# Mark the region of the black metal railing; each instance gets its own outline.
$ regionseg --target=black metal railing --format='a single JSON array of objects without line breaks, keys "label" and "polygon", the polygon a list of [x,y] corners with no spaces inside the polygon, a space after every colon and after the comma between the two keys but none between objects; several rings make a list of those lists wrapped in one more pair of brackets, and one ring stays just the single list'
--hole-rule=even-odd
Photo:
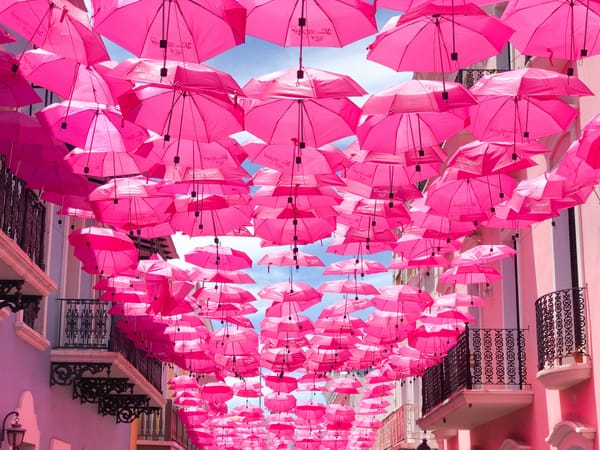
[{"label": "black metal railing", "polygon": [[31,302],[23,311],[23,322],[31,328],[35,330],[36,323],[40,310],[40,306],[39,302]]},{"label": "black metal railing", "polygon": [[586,321],[584,292],[583,288],[570,288],[549,293],[541,297],[535,302],[538,357],[538,370],[554,367],[562,364],[565,357],[587,354]]},{"label": "black metal railing", "polygon": [[445,358],[438,364],[427,369],[422,378],[422,411],[425,415],[432,409],[462,389],[480,389],[491,386],[512,386],[521,390],[527,383],[524,330],[514,329],[468,329],[459,336],[457,345],[450,350]]},{"label": "black metal railing", "polygon": [[121,353],[155,388],[162,392],[162,364],[159,360],[150,357],[142,350],[136,347],[134,343],[125,336],[116,325],[118,318],[107,313],[112,304],[92,299],[59,299],[61,307],[58,348],[103,350]]},{"label": "black metal railing", "polygon": [[44,270],[44,241],[46,208],[34,191],[25,187],[25,182],[13,174],[7,166],[4,156],[0,156],[0,228],[5,234],[16,242],[19,246],[40,268]]},{"label": "black metal railing", "polygon": [[505,72],[508,70],[502,69],[481,68],[483,69],[460,69],[457,73],[455,81],[462,84],[468,88],[472,87],[478,80],[485,76],[492,75],[499,73]]},{"label": "black metal railing", "polygon": [[187,450],[196,450],[197,448],[192,442],[187,433],[185,426],[177,414],[177,409],[172,405],[172,400],[168,400],[166,405],[163,409],[152,414],[143,415],[139,418],[138,435],[138,440],[175,442]]}]

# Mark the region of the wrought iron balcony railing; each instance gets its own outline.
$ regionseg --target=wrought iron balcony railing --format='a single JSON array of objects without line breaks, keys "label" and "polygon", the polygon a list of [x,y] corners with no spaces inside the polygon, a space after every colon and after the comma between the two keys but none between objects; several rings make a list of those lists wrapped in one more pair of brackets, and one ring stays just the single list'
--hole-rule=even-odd
[{"label": "wrought iron balcony railing", "polygon": [[143,351],[137,348],[116,326],[117,319],[107,313],[113,304],[92,299],[58,299],[61,303],[61,321],[59,327],[59,337],[58,348],[67,349],[73,349],[102,350],[121,353],[158,391],[162,393],[162,365],[160,361],[150,357]]},{"label": "wrought iron balcony railing", "polygon": [[527,383],[524,330],[518,329],[467,329],[459,337],[457,345],[450,350],[445,358],[435,366],[428,368],[422,378],[422,410],[423,416],[457,392],[463,389],[480,389],[495,386],[513,387],[521,390]]},{"label": "wrought iron balcony railing", "polygon": [[570,288],[549,293],[539,298],[535,303],[536,313],[536,322],[538,357],[538,370],[548,369],[562,364],[564,358],[581,354],[587,354],[586,321],[584,292],[583,288]]},{"label": "wrought iron balcony railing", "polygon": [[168,399],[166,407],[152,414],[140,416],[138,424],[138,440],[151,441],[175,442],[187,450],[196,450],[197,448],[191,441],[187,434],[186,429],[184,425],[179,418],[176,408],[172,405],[172,401]]},{"label": "wrought iron balcony railing", "polygon": [[457,74],[455,81],[464,85],[465,87],[470,88],[480,79],[485,76],[492,75],[499,73],[505,72],[508,70],[502,69],[481,68],[483,69],[460,69]]},{"label": "wrought iron balcony railing", "polygon": [[34,191],[25,187],[25,182],[13,174],[8,167],[4,157],[0,155],[0,228],[9,238],[13,239],[22,250],[43,270],[45,265],[44,256],[44,241],[46,208]]}]

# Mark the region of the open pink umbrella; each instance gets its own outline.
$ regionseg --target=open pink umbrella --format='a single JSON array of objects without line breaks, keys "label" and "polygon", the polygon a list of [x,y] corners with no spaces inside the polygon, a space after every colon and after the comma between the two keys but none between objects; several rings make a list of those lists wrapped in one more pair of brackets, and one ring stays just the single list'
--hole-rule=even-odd
[{"label": "open pink umbrella", "polygon": [[273,412],[288,412],[292,411],[296,405],[296,397],[289,393],[281,392],[273,392],[266,395],[264,399],[264,403],[266,408]]},{"label": "open pink umbrella", "polygon": [[257,263],[259,265],[265,265],[269,266],[273,265],[278,266],[308,266],[306,267],[324,266],[324,264],[319,257],[301,251],[296,249],[291,250],[286,250],[279,252],[265,254]]},{"label": "open pink umbrella", "polygon": [[167,3],[161,0],[135,0],[125,3],[115,0],[94,0],[93,5],[94,29],[137,56],[162,59],[165,64],[160,72],[161,76],[167,76],[166,60],[173,60],[196,63],[204,61],[244,42],[246,11],[241,5],[232,0],[226,0],[216,3],[208,1],[177,0]]},{"label": "open pink umbrella", "polygon": [[456,108],[473,106],[477,101],[473,95],[466,87],[459,83],[445,82],[434,80],[410,80],[403,83],[378,92],[369,97],[363,106],[363,114],[367,115],[392,114],[397,114],[415,112],[444,112]]},{"label": "open pink umbrella", "polygon": [[245,252],[229,247],[225,247],[218,244],[214,244],[209,246],[195,247],[190,250],[184,255],[186,261],[202,267],[215,269],[219,268],[227,270],[233,270],[246,269],[252,267],[252,260]]},{"label": "open pink umbrella", "polygon": [[141,170],[134,159],[129,152],[109,149],[110,148],[96,148],[87,150],[78,148],[75,148],[66,155],[65,161],[72,170],[77,174],[93,176],[101,178],[134,175],[140,174]]},{"label": "open pink umbrella", "polygon": [[345,98],[305,99],[298,100],[284,99],[264,100],[245,99],[241,98],[240,102],[245,111],[245,124],[246,130],[267,142],[273,144],[284,144],[289,145],[294,139],[301,145],[306,145],[312,147],[319,147],[354,133],[360,114],[360,109],[351,101]]},{"label": "open pink umbrella", "polygon": [[41,99],[25,78],[19,73],[15,74],[7,70],[0,71],[0,106],[16,108],[41,102]]},{"label": "open pink umbrella", "polygon": [[502,259],[507,258],[516,254],[516,250],[505,245],[481,244],[467,250],[456,255],[452,261],[453,266],[480,264],[486,264],[501,260]]},{"label": "open pink umbrella", "polygon": [[[78,61],[85,65],[91,65],[101,61],[109,60],[109,56],[100,36],[91,29],[87,12],[81,9],[68,0],[18,0],[16,1],[5,1],[0,4],[0,21],[23,36],[28,42],[36,46],[52,52]],[[14,66],[13,70],[17,70],[18,66]]]},{"label": "open pink umbrella", "polygon": [[478,296],[469,294],[457,293],[451,293],[434,298],[434,306],[451,307],[465,307],[484,306],[486,303],[484,299]]},{"label": "open pink umbrella", "polygon": [[362,275],[367,274],[382,273],[387,271],[384,265],[377,261],[373,260],[364,259],[349,259],[336,262],[327,266],[323,272],[324,275],[331,275],[346,274],[355,275],[359,273]]},{"label": "open pink umbrella", "polygon": [[167,194],[162,194],[156,190],[156,183],[148,180],[136,178],[119,178],[98,187],[89,195],[89,200],[97,219],[101,222],[119,227],[126,231],[131,231],[151,225],[161,224],[170,217],[168,210],[173,201],[173,197]]},{"label": "open pink umbrella", "polygon": [[140,168],[144,171],[148,171],[157,176],[165,176],[167,171],[166,166],[177,165],[184,168],[204,169],[215,168],[238,168],[246,156],[241,146],[234,140],[228,137],[207,143],[192,140],[174,139],[167,142],[160,136],[155,136],[148,139],[133,152],[133,156]]},{"label": "open pink umbrella", "polygon": [[303,78],[298,78],[297,69],[288,69],[271,73],[253,78],[247,82],[243,89],[244,94],[249,97],[263,100],[267,99],[284,98],[298,99],[303,98],[337,98],[366,95],[366,91],[348,76],[314,68],[303,67]]},{"label": "open pink umbrella", "polygon": [[272,244],[279,245],[293,244],[295,245],[312,243],[330,236],[335,228],[335,217],[331,216],[325,217],[320,217],[317,213],[310,210],[293,210],[293,208],[277,209],[272,209],[263,207],[259,207],[255,212],[254,225],[254,230],[255,236],[259,237]]},{"label": "open pink umbrella", "polygon": [[439,277],[440,281],[447,283],[460,284],[470,284],[489,283],[503,278],[502,274],[500,273],[493,267],[479,264],[474,264],[472,265],[462,265],[453,267],[447,270]]},{"label": "open pink umbrella", "polygon": [[[49,145],[56,144],[57,141],[53,139],[50,133],[45,127],[41,125],[37,118],[26,115],[19,111],[11,110],[0,110],[0,121],[3,125],[0,129],[0,138],[3,140],[29,144],[36,144]],[[8,145],[1,148],[8,148]]]},{"label": "open pink umbrella", "polygon": [[304,46],[342,47],[376,32],[375,9],[373,5],[363,0],[338,0],[325,3],[314,0],[296,0],[291,2],[278,0],[245,0],[241,2],[248,10],[248,19],[247,30],[248,34],[285,46]]},{"label": "open pink umbrella", "polygon": [[459,180],[453,180],[446,171],[446,177],[438,179],[429,186],[425,202],[432,210],[436,214],[448,217],[452,219],[465,221],[470,220],[474,222],[484,220],[494,212],[494,207],[512,194],[516,184],[514,179],[504,174]]},{"label": "open pink umbrella", "polygon": [[535,162],[529,157],[548,152],[550,150],[543,145],[535,141],[525,143],[509,142],[483,142],[477,140],[462,146],[447,160],[447,166],[458,172],[457,177],[464,178],[474,177],[493,174],[494,173],[506,173],[526,168],[535,165]]},{"label": "open pink umbrella", "polygon": [[[111,89],[111,85],[124,82],[118,81],[113,78],[104,76],[94,65],[86,65],[76,60],[39,48],[27,51],[20,56],[19,73],[36,85],[42,86],[67,100],[76,100],[114,106],[118,105],[117,97]],[[133,83],[125,82],[131,88]]]},{"label": "open pink umbrella", "polygon": [[[547,0],[514,0],[509,3],[502,16],[501,20],[509,26],[515,29],[515,34],[511,37],[511,41],[522,54],[574,61],[587,56],[598,54],[600,47],[597,40],[589,38],[598,34],[600,22],[600,7],[594,3],[576,1],[564,3],[559,1]],[[574,70],[571,66],[570,75]]]},{"label": "open pink umbrella", "polygon": [[369,283],[357,281],[356,279],[345,279],[341,280],[337,280],[327,281],[321,284],[318,288],[319,291],[325,293],[336,293],[360,295],[374,295],[379,293],[379,291],[376,287]]},{"label": "open pink umbrella", "polygon": [[577,110],[561,99],[550,96],[485,96],[478,96],[479,104],[470,107],[471,124],[469,129],[478,139],[488,141],[515,142],[519,143],[561,132],[565,130],[577,115]]},{"label": "open pink umbrella", "polygon": [[301,148],[293,143],[283,144],[267,144],[260,142],[248,142],[244,144],[244,149],[248,154],[248,158],[253,162],[276,170],[287,175],[308,174],[326,174],[336,172],[349,165],[348,158],[336,147],[329,145],[318,148],[308,147]]},{"label": "open pink umbrella", "polygon": [[140,85],[118,99],[125,119],[152,130],[164,136],[165,140],[184,138],[204,142],[209,142],[225,137],[242,129],[242,118],[243,112],[239,105],[233,103],[227,94],[216,91],[196,91],[156,85]]},{"label": "open pink umbrella", "polygon": [[[421,71],[449,73],[499,53],[513,32],[511,28],[490,15],[474,4],[462,4],[442,5],[430,3],[401,16],[392,17],[383,28],[375,40],[369,47],[368,59],[385,65],[397,71]],[[393,49],[401,49],[401,51],[390,51]]]},{"label": "open pink umbrella", "polygon": [[46,107],[37,113],[37,119],[51,131],[53,136],[76,147],[92,150],[96,149],[101,150],[124,151],[131,150],[142,144],[148,136],[148,132],[143,128],[130,122],[124,121],[121,112],[115,107],[86,102],[71,101],[52,104]]}]

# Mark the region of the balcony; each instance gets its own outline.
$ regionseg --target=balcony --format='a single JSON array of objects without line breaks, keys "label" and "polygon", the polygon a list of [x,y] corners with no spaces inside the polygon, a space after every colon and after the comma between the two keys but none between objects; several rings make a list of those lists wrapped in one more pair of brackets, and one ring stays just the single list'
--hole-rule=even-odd
[{"label": "balcony", "polygon": [[382,426],[377,432],[377,438],[373,450],[413,449],[422,443],[422,439],[427,438],[433,446],[434,444],[434,439],[433,435],[425,433],[416,426],[417,410],[416,405],[408,404],[404,404],[386,417],[382,422]]},{"label": "balcony", "polygon": [[459,338],[457,344],[440,363],[428,369],[422,379],[423,417],[417,420],[417,424],[423,429],[435,431],[442,430],[448,431],[462,429],[471,429],[530,405],[533,399],[533,394],[526,382],[525,340],[523,330],[513,329],[467,329]]},{"label": "balcony", "polygon": [[573,288],[552,292],[541,297],[535,302],[536,312],[536,322],[538,357],[538,368],[537,379],[542,382],[547,389],[556,390],[565,389],[583,382],[591,377],[592,368],[588,352],[588,347],[586,335],[586,320],[584,290],[580,288]]},{"label": "balcony", "polygon": [[8,307],[14,312],[24,309],[31,304],[38,305],[42,297],[47,295],[56,289],[56,283],[44,272],[45,260],[44,251],[45,221],[46,209],[34,191],[25,187],[25,182],[14,175],[8,168],[4,158],[0,156],[0,308]]},{"label": "balcony", "polygon": [[166,406],[162,409],[152,414],[141,416],[138,425],[137,450],[163,450],[167,449],[180,450],[197,450],[189,438],[184,425],[178,417],[176,408],[172,405],[172,401],[168,400]]},{"label": "balcony", "polygon": [[73,398],[79,398],[81,403],[98,403],[98,413],[105,415],[114,415],[117,422],[131,422],[143,414],[154,413],[164,405],[166,401],[161,393],[162,381],[162,362],[149,357],[122,334],[108,313],[111,304],[91,299],[60,299],[61,309],[58,344],[51,352],[51,362],[50,385],[73,386]]}]

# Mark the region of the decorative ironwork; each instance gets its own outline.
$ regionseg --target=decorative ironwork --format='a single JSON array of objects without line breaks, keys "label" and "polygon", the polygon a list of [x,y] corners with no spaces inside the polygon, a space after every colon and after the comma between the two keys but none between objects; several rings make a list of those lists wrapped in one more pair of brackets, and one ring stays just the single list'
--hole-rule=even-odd
[{"label": "decorative ironwork", "polygon": [[50,386],[55,385],[66,386],[71,385],[85,374],[95,375],[106,371],[108,376],[110,376],[111,363],[91,363],[79,362],[75,363],[67,362],[51,362]]},{"label": "decorative ironwork", "polygon": [[24,282],[23,280],[0,280],[0,309],[7,307],[13,312],[17,312],[32,307],[38,311],[39,311],[39,304],[42,298],[41,296],[27,295],[23,295],[21,292]]},{"label": "decorative ironwork", "polygon": [[538,357],[538,370],[554,367],[563,364],[564,359],[571,356],[587,354],[586,322],[584,290],[580,288],[572,288],[551,292],[541,297],[535,302]]},{"label": "decorative ironwork", "polygon": [[432,409],[457,392],[463,389],[480,389],[490,385],[514,386],[520,390],[526,382],[525,342],[523,330],[515,329],[466,329],[459,337],[456,346],[450,349],[446,357],[438,364],[427,369],[422,378],[423,415],[428,413]]},{"label": "decorative ironwork", "polygon": [[481,69],[460,69],[457,74],[455,81],[462,84],[468,88],[472,87],[478,80],[485,76],[492,75],[499,73],[505,72],[508,70],[500,69],[483,68]]},{"label": "decorative ironwork", "polygon": [[13,174],[6,163],[4,156],[0,156],[0,230],[16,242],[19,246],[40,268],[44,270],[44,243],[46,210],[44,205],[33,190],[25,187],[25,182]]},{"label": "decorative ironwork", "polygon": [[110,316],[107,311],[111,307],[110,303],[87,299],[59,299],[62,303],[62,313],[61,317],[62,321],[60,328],[61,334],[61,338],[59,342],[59,347],[66,348],[108,349],[109,337],[108,329]]},{"label": "decorative ironwork", "polygon": [[133,394],[134,384],[130,382],[128,378],[77,378],[73,384],[73,398],[79,398],[81,403],[99,403],[103,397],[112,394],[122,394],[128,391]]},{"label": "decorative ironwork", "polygon": [[98,410],[101,415],[112,415],[116,417],[116,423],[131,423],[142,414],[151,414],[160,410],[160,407],[153,407],[149,406],[149,397],[145,395],[128,395],[110,394],[100,399]]},{"label": "decorative ironwork", "polygon": [[187,433],[186,427],[180,419],[177,413],[177,409],[173,405],[171,400],[167,400],[165,407],[151,414],[143,415],[139,418],[138,427],[138,439],[150,441],[167,441],[176,442],[186,449],[191,450],[197,450],[197,448],[192,442]]}]

